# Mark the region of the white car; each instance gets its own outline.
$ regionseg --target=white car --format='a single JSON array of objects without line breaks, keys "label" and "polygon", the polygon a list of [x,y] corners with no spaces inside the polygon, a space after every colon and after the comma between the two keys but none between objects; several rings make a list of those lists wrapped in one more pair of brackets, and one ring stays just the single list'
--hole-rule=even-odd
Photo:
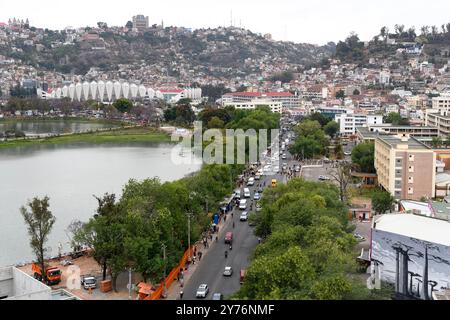
[{"label": "white car", "polygon": [[226,266],[223,273],[224,276],[231,276],[233,274],[233,270],[231,266]]},{"label": "white car", "polygon": [[260,180],[261,176],[259,173],[257,173],[254,178],[256,180]]},{"label": "white car", "polygon": [[253,186],[255,182],[255,179],[252,177],[251,176],[248,180],[247,185],[249,186]]},{"label": "white car", "polygon": [[351,155],[351,152],[344,152],[344,155],[349,156]]},{"label": "white car", "polygon": [[282,157],[283,160],[287,159],[287,155],[285,154],[283,154]]},{"label": "white car", "polygon": [[322,181],[329,180],[331,179],[327,176],[321,175],[319,175],[318,179]]},{"label": "white car", "polygon": [[207,284],[201,284],[197,290],[196,295],[197,298],[206,298],[207,295],[209,291]]},{"label": "white car", "polygon": [[240,221],[247,221],[248,217],[248,213],[249,212],[245,211],[241,213],[240,217]]},{"label": "white car", "polygon": [[244,210],[246,209],[247,205],[247,200],[243,199],[244,200],[240,200],[239,207],[239,209]]},{"label": "white car", "polygon": [[244,188],[244,198],[249,198],[251,197],[251,193],[249,188]]}]

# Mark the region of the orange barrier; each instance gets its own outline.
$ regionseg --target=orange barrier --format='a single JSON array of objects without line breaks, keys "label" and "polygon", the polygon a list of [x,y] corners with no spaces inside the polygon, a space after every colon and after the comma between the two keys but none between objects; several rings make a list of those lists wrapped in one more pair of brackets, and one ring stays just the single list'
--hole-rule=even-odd
[{"label": "orange barrier", "polygon": [[185,266],[189,256],[189,252],[192,251],[192,245],[183,255],[178,265],[172,269],[168,276],[165,279],[152,294],[145,298],[144,300],[159,300],[161,297],[164,291],[164,285],[165,283],[167,289],[168,289],[175,279],[176,279],[180,269],[184,269]]}]

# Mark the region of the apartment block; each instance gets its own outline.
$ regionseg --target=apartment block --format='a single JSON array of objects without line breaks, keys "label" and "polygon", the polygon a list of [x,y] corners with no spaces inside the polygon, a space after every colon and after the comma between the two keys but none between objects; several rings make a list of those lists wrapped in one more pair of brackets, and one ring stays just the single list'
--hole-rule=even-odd
[{"label": "apartment block", "polygon": [[374,162],[379,184],[386,190],[392,194],[395,199],[402,199],[419,200],[423,197],[434,197],[435,192],[436,170],[436,156],[432,149],[427,146],[416,139],[407,135],[398,136],[382,135],[375,138],[375,156]]}]

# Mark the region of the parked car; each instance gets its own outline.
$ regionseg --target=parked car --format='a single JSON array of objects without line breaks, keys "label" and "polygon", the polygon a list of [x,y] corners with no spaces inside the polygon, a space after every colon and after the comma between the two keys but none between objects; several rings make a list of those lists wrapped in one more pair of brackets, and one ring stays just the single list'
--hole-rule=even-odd
[{"label": "parked car", "polygon": [[244,197],[246,198],[250,198],[251,196],[250,189],[248,188],[244,188]]},{"label": "parked car", "polygon": [[319,175],[318,180],[325,181],[325,180],[329,180],[331,179],[327,176],[321,175]]},{"label": "parked car", "polygon": [[300,166],[298,165],[295,166],[295,171],[298,172],[300,171]]},{"label": "parked car", "polygon": [[223,273],[224,276],[231,276],[233,274],[233,270],[231,266],[226,266]]},{"label": "parked car", "polygon": [[207,284],[201,284],[198,288],[196,293],[196,297],[199,298],[206,298],[207,295],[209,291]]},{"label": "parked car", "polygon": [[240,199],[239,208],[239,209],[244,210],[247,208],[247,200],[243,199],[241,201]]},{"label": "parked car", "polygon": [[258,192],[255,192],[254,196],[254,200],[260,200],[261,196]]},{"label": "parked car", "polygon": [[284,153],[282,156],[283,161],[284,160],[287,159],[287,155]]},{"label": "parked car", "polygon": [[73,262],[70,260],[65,259],[60,262],[60,263],[62,266],[66,266],[73,265]]},{"label": "parked car", "polygon": [[349,156],[351,155],[351,152],[344,152],[344,155]]},{"label": "parked car", "polygon": [[240,190],[235,190],[234,194],[234,198],[236,199],[240,199],[241,198],[241,194]]},{"label": "parked car", "polygon": [[358,233],[354,233],[354,237],[355,237],[357,241],[362,242],[366,240],[367,239]]},{"label": "parked car", "polygon": [[95,289],[97,285],[97,281],[95,277],[92,275],[83,275],[81,279],[81,284],[86,290],[91,289]]},{"label": "parked car", "polygon": [[240,217],[240,221],[247,221],[248,217],[248,213],[249,212],[245,211],[241,213]]},{"label": "parked car", "polygon": [[255,179],[252,177],[251,176],[248,180],[247,185],[249,186],[253,186],[255,182]]},{"label": "parked car", "polygon": [[262,210],[262,206],[258,203],[256,205],[256,212],[258,212]]},{"label": "parked car", "polygon": [[255,177],[253,178],[256,180],[260,180],[261,176],[259,173],[256,173]]},{"label": "parked car", "polygon": [[212,297],[212,300],[223,300],[223,295],[220,293],[214,293]]}]

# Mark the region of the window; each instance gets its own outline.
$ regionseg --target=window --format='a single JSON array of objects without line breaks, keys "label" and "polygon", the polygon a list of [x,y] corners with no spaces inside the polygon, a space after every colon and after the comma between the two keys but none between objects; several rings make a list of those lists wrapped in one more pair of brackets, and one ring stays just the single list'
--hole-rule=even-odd
[{"label": "window", "polygon": [[414,188],[410,187],[408,189],[408,194],[413,194],[413,189]]},{"label": "window", "polygon": [[414,172],[414,166],[409,166],[409,172],[412,173]]},{"label": "window", "polygon": [[408,181],[409,183],[413,183],[414,181],[413,177],[411,175],[409,178],[408,176]]},{"label": "window", "polygon": [[409,161],[414,161],[414,155],[409,155]]}]

